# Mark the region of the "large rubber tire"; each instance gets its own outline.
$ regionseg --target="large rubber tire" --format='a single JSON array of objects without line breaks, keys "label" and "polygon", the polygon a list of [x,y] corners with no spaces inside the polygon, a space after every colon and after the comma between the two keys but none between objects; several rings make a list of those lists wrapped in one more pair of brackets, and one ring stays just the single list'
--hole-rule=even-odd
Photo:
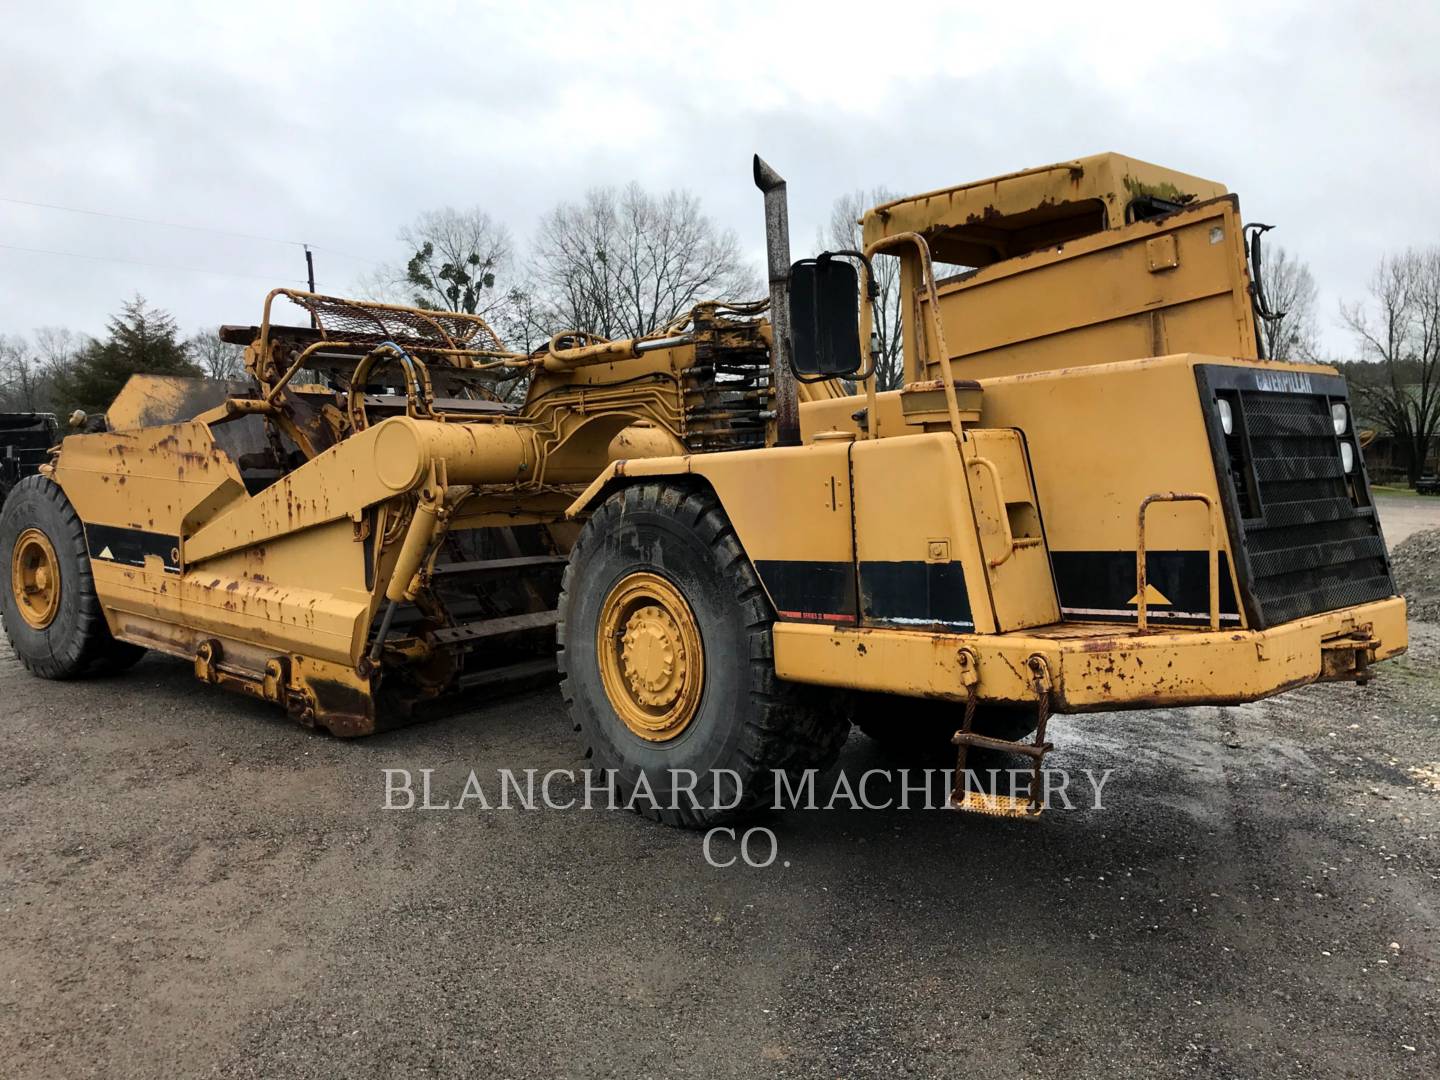
[{"label": "large rubber tire", "polygon": [[[4,568],[0,589],[0,616],[13,649],[26,668],[36,675],[53,679],[69,679],[88,674],[110,674],[131,666],[146,652],[143,648],[116,640],[109,631],[95,591],[82,523],[61,488],[49,478],[37,475],[24,479],[11,491],[0,514],[0,568]],[[32,627],[18,611],[10,571],[18,538],[29,529],[41,531],[53,550],[59,570],[59,606],[49,624],[39,629]]]},{"label": "large rubber tire", "polygon": [[[917,760],[948,759],[953,763],[956,749],[950,740],[963,723],[964,707],[962,703],[871,693],[859,695],[856,705],[856,725],[891,756]],[[1021,741],[1036,729],[1038,711],[1033,707],[981,706],[977,708],[972,729],[978,734],[1014,741]]]},{"label": "large rubber tire", "polygon": [[[619,803],[666,824],[701,829],[747,817],[775,801],[775,769],[796,783],[804,769],[825,770],[834,762],[850,731],[849,694],[787,682],[775,675],[771,631],[775,616],[754,570],[719,503],[710,491],[665,483],[643,483],[614,492],[593,514],[574,545],[562,582],[558,639],[562,692],[596,784],[601,770],[615,769]],[[680,733],[662,743],[641,738],[620,719],[605,690],[596,652],[604,602],[618,583],[637,573],[657,575],[672,584],[691,608],[702,645],[704,678],[694,717]],[[676,788],[674,770],[689,770],[698,776],[694,800]],[[735,807],[733,781],[722,775],[718,793],[710,770],[732,770],[739,778],[741,799]],[[642,777],[661,805],[655,808],[637,789]]]}]

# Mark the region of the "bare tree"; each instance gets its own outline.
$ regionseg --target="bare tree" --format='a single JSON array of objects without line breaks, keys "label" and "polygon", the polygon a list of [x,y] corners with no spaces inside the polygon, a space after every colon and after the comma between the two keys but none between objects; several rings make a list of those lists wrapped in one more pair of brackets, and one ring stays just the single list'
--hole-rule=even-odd
[{"label": "bare tree", "polygon": [[7,410],[28,412],[41,411],[38,398],[43,380],[40,366],[32,345],[27,339],[19,336],[0,337],[0,406]]},{"label": "bare tree", "polygon": [[358,299],[400,306],[413,306],[415,302],[414,291],[406,279],[404,269],[386,264],[380,264],[372,269],[359,273],[353,278],[349,287],[342,295]]},{"label": "bare tree", "polygon": [[1282,247],[1266,247],[1263,265],[1263,282],[1266,298],[1276,316],[1258,321],[1265,356],[1274,359],[1309,362],[1318,362],[1318,328],[1316,314],[1317,290],[1313,276],[1307,264]]},{"label": "bare tree", "polygon": [[43,412],[56,410],[55,383],[68,375],[77,357],[92,341],[86,336],[63,328],[45,327],[35,331],[32,339],[19,335],[0,337],[0,408],[16,411]]},{"label": "bare tree", "polygon": [[[872,260],[879,292],[873,311],[872,342],[878,390],[898,389],[904,381],[899,272],[899,259],[881,254]],[[828,226],[820,231],[818,243],[823,250],[863,250],[860,219],[866,209],[892,200],[898,196],[883,188],[859,190],[838,197],[833,204]]]},{"label": "bare tree", "polygon": [[78,358],[94,341],[89,335],[58,327],[40,327],[34,334],[36,352],[47,379],[52,382],[57,378],[62,379],[67,376]]},{"label": "bare tree", "polygon": [[514,250],[508,230],[478,207],[463,210],[447,207],[423,213],[397,234],[408,254],[404,266],[384,265],[356,280],[354,290],[360,296],[381,302],[482,315],[492,320],[508,304]]},{"label": "bare tree", "polygon": [[403,279],[416,306],[486,315],[505,302],[506,291],[503,280],[511,267],[512,245],[508,230],[477,207],[462,211],[448,207],[423,213],[400,233],[400,239],[412,253],[406,265]]},{"label": "bare tree", "polygon": [[552,320],[556,317],[548,308],[541,287],[532,280],[525,278],[512,285],[508,292],[502,309],[495,314],[493,326],[511,351],[529,353],[544,345],[555,330],[569,328],[557,326]]},{"label": "bare tree", "polygon": [[663,327],[701,301],[750,299],[763,292],[758,276],[743,258],[734,232],[721,229],[702,213],[697,197],[681,190],[654,196],[633,183],[623,189],[593,188],[579,204],[559,204],[542,220],[538,234],[534,276],[541,300],[556,328],[584,331],[606,338],[638,337]]},{"label": "bare tree", "polygon": [[189,337],[184,344],[191,361],[203,370],[208,377],[216,379],[238,379],[244,374],[243,362],[244,347],[221,341],[216,327],[209,331],[200,331]]},{"label": "bare tree", "polygon": [[1341,307],[1342,318],[1353,332],[1365,358],[1380,363],[1384,376],[1357,387],[1364,403],[1405,455],[1408,481],[1413,485],[1422,473],[1431,447],[1440,429],[1440,246],[1383,257],[1371,278],[1368,299]]}]

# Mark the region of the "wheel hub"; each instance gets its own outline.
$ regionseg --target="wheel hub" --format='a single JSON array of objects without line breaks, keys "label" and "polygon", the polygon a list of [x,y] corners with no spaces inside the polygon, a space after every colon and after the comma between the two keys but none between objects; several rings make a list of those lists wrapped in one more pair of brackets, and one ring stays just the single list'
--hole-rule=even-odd
[{"label": "wheel hub", "polygon": [[671,704],[679,694],[684,682],[685,658],[678,628],[672,618],[659,606],[649,605],[637,610],[626,623],[620,650],[621,664],[632,691],[644,704],[661,707]]},{"label": "wheel hub", "polygon": [[59,563],[49,539],[39,529],[28,528],[17,538],[12,556],[12,593],[17,610],[26,623],[33,629],[42,630],[49,626],[58,612],[60,596]]},{"label": "wheel hub", "polygon": [[597,645],[602,681],[610,702],[627,728],[646,741],[661,742],[677,738],[691,722],[698,708],[703,681],[703,653],[697,624],[688,603],[669,581],[652,573],[635,573],[621,580],[611,591],[602,606]]}]

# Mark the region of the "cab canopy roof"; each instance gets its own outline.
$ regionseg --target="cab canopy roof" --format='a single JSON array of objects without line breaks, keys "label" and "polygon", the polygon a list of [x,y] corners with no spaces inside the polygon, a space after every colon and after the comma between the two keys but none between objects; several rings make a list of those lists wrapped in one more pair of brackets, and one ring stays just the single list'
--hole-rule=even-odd
[{"label": "cab canopy roof", "polygon": [[892,201],[867,211],[862,220],[864,243],[868,246],[881,238],[914,231],[925,236],[937,261],[979,267],[1107,229],[1117,229],[1138,220],[1163,215],[1190,203],[1224,196],[1227,189],[1218,183],[1114,153],[1106,153],[1040,167]]}]

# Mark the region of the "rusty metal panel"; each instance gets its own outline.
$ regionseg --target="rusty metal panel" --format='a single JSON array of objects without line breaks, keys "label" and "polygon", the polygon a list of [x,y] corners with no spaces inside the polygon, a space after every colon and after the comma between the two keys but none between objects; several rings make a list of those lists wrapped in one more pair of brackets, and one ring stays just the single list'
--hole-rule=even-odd
[{"label": "rusty metal panel", "polygon": [[[1137,198],[1157,199],[1178,205],[1220,197],[1227,193],[1223,184],[1109,152],[902,198],[869,210],[862,220],[866,248],[883,238],[912,230],[933,236],[970,230],[972,245],[981,247],[1003,242],[1007,237],[995,235],[1010,229],[1017,231],[1060,219],[1064,208],[1094,205],[1103,210],[1098,219],[1099,228],[1119,229],[1127,223],[1127,207]],[[976,265],[1024,253],[1019,250],[1000,249],[987,260],[966,263]],[[1063,233],[1043,234],[1053,244],[1070,238]],[[936,256],[946,261],[959,261],[941,251]]]},{"label": "rusty metal panel", "polygon": [[246,394],[253,386],[248,380],[227,380],[193,377],[133,374],[106,411],[106,418],[111,431],[123,431],[190,420],[219,405],[229,398]]},{"label": "rusty metal panel", "polygon": [[1368,664],[1403,653],[1407,642],[1404,600],[1398,597],[1344,611],[1315,616],[1264,631],[1190,630],[1142,634],[1132,627],[1100,624],[1067,624],[1057,632],[1025,631],[999,635],[926,633],[785,623],[774,628],[775,669],[782,678],[910,696],[966,700],[961,658],[967,649],[978,658],[978,697],[983,702],[1021,704],[1035,701],[1028,668],[1030,657],[1043,656],[1052,675],[1055,712],[1078,712],[1251,701],[1318,680],[1358,681],[1368,677]]},{"label": "rusty metal panel", "polygon": [[[1186,352],[1232,357],[1255,356],[1254,324],[1236,206],[1228,198],[1118,230],[1101,232],[1057,248],[982,269],[971,276],[938,286],[939,302],[946,340],[958,376],[975,379]],[[926,377],[938,377],[939,368],[931,356]]]}]

